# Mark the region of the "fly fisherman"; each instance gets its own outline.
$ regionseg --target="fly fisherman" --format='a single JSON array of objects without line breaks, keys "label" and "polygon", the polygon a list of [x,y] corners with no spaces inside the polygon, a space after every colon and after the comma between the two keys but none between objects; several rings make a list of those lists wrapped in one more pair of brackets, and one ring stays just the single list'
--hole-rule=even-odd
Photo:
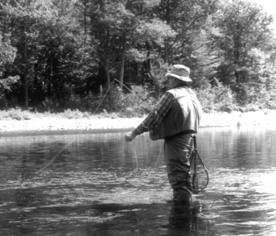
[{"label": "fly fisherman", "polygon": [[172,67],[171,69],[166,75],[170,89],[164,94],[151,112],[139,126],[125,135],[125,140],[128,142],[132,141],[136,136],[149,131],[151,140],[164,139],[164,152],[167,169],[168,179],[173,190],[173,202],[183,204],[190,203],[192,196],[189,186],[190,157],[193,149],[193,136],[197,133],[202,113],[202,108],[195,94],[190,87],[192,81],[189,76],[190,72],[189,68],[183,65],[177,64]]}]

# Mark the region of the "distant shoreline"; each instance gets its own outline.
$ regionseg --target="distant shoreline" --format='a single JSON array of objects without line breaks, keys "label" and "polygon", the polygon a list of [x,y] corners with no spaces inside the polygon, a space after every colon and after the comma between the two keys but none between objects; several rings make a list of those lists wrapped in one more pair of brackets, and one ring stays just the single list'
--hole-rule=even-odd
[{"label": "distant shoreline", "polygon": [[[71,119],[64,117],[54,115],[45,117],[41,116],[36,117],[36,116],[31,117],[27,120],[1,119],[0,122],[0,136],[15,136],[20,134],[23,135],[50,134],[62,134],[85,133],[112,132],[118,132],[130,130],[138,126],[142,122],[145,117],[141,118],[120,118],[115,116],[113,117],[101,117],[93,116],[86,118],[75,118]],[[260,111],[256,112],[251,112],[243,113],[239,112],[225,113],[204,113],[201,123],[201,127],[215,127],[260,126],[262,125],[267,126],[276,126],[276,111]]]}]

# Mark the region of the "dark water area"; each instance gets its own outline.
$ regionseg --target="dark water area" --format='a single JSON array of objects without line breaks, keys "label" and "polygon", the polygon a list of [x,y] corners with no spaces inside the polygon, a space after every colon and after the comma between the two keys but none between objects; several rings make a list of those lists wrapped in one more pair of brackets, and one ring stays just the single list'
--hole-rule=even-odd
[{"label": "dark water area", "polygon": [[172,192],[168,183],[164,161],[162,141],[154,142],[149,140],[148,135],[142,135],[131,143],[124,143],[124,133],[87,134],[0,137],[0,235],[53,235],[57,236],[68,235],[86,236],[159,235],[175,236],[180,235],[191,235],[195,236],[208,235],[257,235],[272,236],[276,235],[276,129],[272,128],[256,127],[252,128],[202,128],[198,137],[198,150],[209,171],[210,182],[206,190],[194,196],[193,202],[190,207],[176,208],[168,202],[172,197]]}]

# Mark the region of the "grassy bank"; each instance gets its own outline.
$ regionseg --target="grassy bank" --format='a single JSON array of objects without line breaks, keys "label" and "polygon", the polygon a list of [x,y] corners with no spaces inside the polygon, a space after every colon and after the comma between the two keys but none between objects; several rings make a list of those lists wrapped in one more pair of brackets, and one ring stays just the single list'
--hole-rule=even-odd
[{"label": "grassy bank", "polygon": [[[49,113],[47,112],[41,113],[25,111],[18,109],[13,109],[6,111],[0,111],[0,133],[6,132],[43,131],[74,130],[95,130],[106,129],[104,130],[130,129],[135,127],[142,121],[144,117],[135,117],[129,118],[120,116],[120,114],[112,113],[102,113],[94,115],[86,112],[81,112],[77,110],[68,110],[62,113]],[[204,113],[202,118],[201,127],[218,127],[241,126],[257,126],[261,125],[268,126],[275,126],[276,115],[276,111],[270,110],[265,111],[259,111],[243,113],[242,112],[222,113]]]}]

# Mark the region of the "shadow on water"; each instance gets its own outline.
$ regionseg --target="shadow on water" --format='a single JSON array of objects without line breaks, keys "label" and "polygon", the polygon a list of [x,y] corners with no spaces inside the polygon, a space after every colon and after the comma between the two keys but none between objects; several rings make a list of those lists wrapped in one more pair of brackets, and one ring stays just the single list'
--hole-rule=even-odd
[{"label": "shadow on water", "polygon": [[55,206],[36,208],[14,209],[8,216],[14,220],[6,223],[1,219],[2,233],[6,232],[3,228],[7,227],[7,235],[90,235],[104,236],[107,235],[166,235],[170,236],[177,235],[217,235],[209,221],[198,216],[202,210],[202,206],[198,205],[194,205],[189,207],[176,207],[167,203],[137,204],[128,205],[110,204],[101,204],[96,202],[91,205],[65,206]]},{"label": "shadow on water", "polygon": [[96,225],[89,228],[89,232],[97,233],[97,235],[215,235],[210,224],[207,220],[201,219],[198,216],[201,210],[201,206],[193,205],[189,207],[181,206],[175,206],[172,204],[161,203],[153,204],[147,205],[133,205],[128,207],[104,205],[96,206],[100,211],[105,214],[109,212],[118,212],[118,216],[111,221]]},{"label": "shadow on water", "polygon": [[[203,205],[196,201],[189,207],[176,207],[167,201],[170,197],[168,194],[169,190],[168,186],[154,181],[152,176],[150,180],[142,176],[143,184],[139,184],[136,178],[141,177],[136,174],[129,173],[128,177],[129,181],[124,187],[119,183],[122,179],[113,182],[107,180],[111,177],[104,176],[104,182],[110,182],[100,188],[92,182],[93,177],[88,176],[78,182],[75,180],[80,178],[80,176],[75,176],[69,181],[65,179],[63,181],[53,180],[48,182],[38,178],[35,180],[23,183],[13,183],[10,187],[6,186],[6,196],[0,196],[6,201],[1,207],[1,218],[0,222],[2,235],[183,235],[184,232],[188,235],[204,235],[215,235],[211,226],[207,219],[202,219],[198,216],[203,212]],[[160,173],[153,178],[161,177]],[[68,182],[74,182],[74,184],[69,185]],[[156,185],[160,188],[152,187]],[[97,174],[93,172],[92,176]],[[160,192],[156,192],[158,188]]]},{"label": "shadow on water", "polygon": [[[276,130],[257,130],[203,129],[198,138],[200,154],[209,169],[210,183],[205,192],[196,195],[191,207],[176,207],[167,201],[171,199],[172,195],[167,179],[163,155],[163,142],[150,142],[147,136],[140,136],[134,143],[128,144],[124,142],[124,133],[110,134],[56,135],[18,137],[0,137],[0,235],[53,235],[57,236],[68,235],[95,235],[99,236],[110,235],[165,235],[169,236],[182,235],[198,236],[203,235],[257,235],[272,236],[276,234],[276,184],[275,180],[276,170],[275,160],[276,148]],[[55,155],[70,142],[62,153]]]}]

